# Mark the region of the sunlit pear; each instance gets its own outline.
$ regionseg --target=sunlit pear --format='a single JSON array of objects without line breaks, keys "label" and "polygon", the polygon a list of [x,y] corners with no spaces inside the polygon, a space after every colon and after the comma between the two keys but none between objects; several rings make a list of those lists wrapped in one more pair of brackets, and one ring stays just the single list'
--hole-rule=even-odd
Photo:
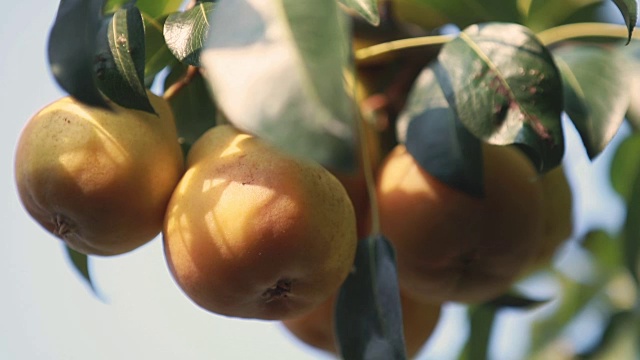
[{"label": "sunlit pear", "polygon": [[112,110],[90,107],[70,97],[63,98],[49,105],[35,115],[26,125],[19,139],[15,157],[15,177],[21,201],[30,215],[47,230],[63,240],[70,247],[82,253],[100,255],[114,255],[128,252],[148,242],[160,233],[167,203],[183,172],[183,155],[179,146],[173,114],[168,104],[161,98],[149,93],[149,97],[157,115],[124,108],[112,103]]},{"label": "sunlit pear", "polygon": [[348,274],[353,264],[357,240],[354,209],[343,186],[323,167],[283,153],[259,138],[239,132],[228,124],[210,129],[193,146],[187,160],[188,170],[176,189],[167,209],[164,230],[164,244],[167,263],[178,285],[196,304],[212,312],[233,317],[268,319],[282,319],[300,315],[314,308],[336,291]]},{"label": "sunlit pear", "polygon": [[423,300],[436,302],[453,301],[472,303],[485,301],[505,293],[522,272],[534,261],[544,232],[543,201],[544,192],[537,179],[538,175],[528,159],[518,149],[484,144],[483,149],[485,198],[475,198],[448,186],[423,170],[403,145],[398,145],[387,157],[380,169],[378,179],[378,195],[382,233],[388,237],[396,249],[400,284],[407,294]]},{"label": "sunlit pear", "polygon": [[[336,296],[333,296],[311,312],[296,318],[283,321],[284,327],[293,335],[301,341],[308,345],[337,355],[338,351],[337,341],[334,326],[334,312],[336,304]],[[427,342],[439,321],[441,308],[440,304],[420,302],[401,294],[401,301],[404,337],[408,358],[413,358]]]}]

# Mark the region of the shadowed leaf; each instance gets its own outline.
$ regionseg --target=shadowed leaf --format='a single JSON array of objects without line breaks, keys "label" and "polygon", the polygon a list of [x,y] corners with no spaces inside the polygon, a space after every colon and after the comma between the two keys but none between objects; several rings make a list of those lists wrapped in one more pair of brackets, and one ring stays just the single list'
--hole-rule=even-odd
[{"label": "shadowed leaf", "polygon": [[519,25],[490,23],[468,27],[458,38],[444,45],[438,57],[441,67],[436,69],[435,74],[449,104],[461,121],[475,136],[495,145],[519,144],[540,171],[546,171],[558,165],[564,153],[564,138],[561,124],[562,100],[562,86],[561,79],[550,53],[529,30]]},{"label": "shadowed leaf", "polygon": [[353,270],[341,288],[338,298],[335,312],[336,330],[340,353],[343,359],[358,360],[400,360],[406,359],[402,323],[402,317],[394,251],[386,239],[381,234],[359,241]]},{"label": "shadowed leaf", "polygon": [[404,143],[407,149],[425,171],[432,175],[445,184],[474,196],[482,196],[484,192],[483,188],[482,153],[481,142],[464,127],[450,107],[435,76],[433,69],[440,67],[439,63],[435,62],[423,70],[415,82],[404,110],[400,115],[397,125],[397,132],[399,140]]},{"label": "shadowed leaf", "polygon": [[606,146],[616,133],[622,123],[630,101],[629,89],[631,85],[627,71],[626,60],[616,51],[611,51],[592,46],[582,46],[578,47],[564,47],[553,52],[562,76],[565,92],[565,110],[578,130],[590,158],[595,158]]},{"label": "shadowed leaf", "polygon": [[48,59],[53,76],[62,89],[80,101],[90,105],[107,108],[108,106],[97,87],[94,69],[94,59],[96,51],[96,41],[101,24],[102,0],[61,0],[55,22],[50,32],[48,42]]},{"label": "shadowed leaf", "polygon": [[[189,85],[183,88],[168,100],[170,104],[176,119],[176,125],[181,144],[189,148],[205,131],[216,125],[216,108],[214,103],[209,94],[205,81],[198,72],[190,81]],[[186,74],[188,70],[188,66],[182,64],[178,64],[172,68],[165,81],[165,90],[182,79]]]},{"label": "shadowed leaf", "polygon": [[486,303],[487,306],[492,306],[496,308],[507,308],[514,309],[529,310],[537,307],[547,303],[551,300],[545,299],[534,299],[517,294],[509,293],[501,296]]}]

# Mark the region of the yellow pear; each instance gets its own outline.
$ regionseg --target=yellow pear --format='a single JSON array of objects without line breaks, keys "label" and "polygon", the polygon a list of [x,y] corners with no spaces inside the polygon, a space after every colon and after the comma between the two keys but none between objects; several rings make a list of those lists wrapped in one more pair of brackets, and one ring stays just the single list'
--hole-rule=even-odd
[{"label": "yellow pear", "polygon": [[49,105],[35,115],[26,125],[19,139],[15,157],[15,176],[20,198],[28,213],[47,230],[63,240],[70,247],[82,253],[100,255],[115,255],[130,251],[148,242],[160,233],[167,203],[183,172],[183,155],[178,143],[174,117],[168,104],[161,98],[149,93],[151,103],[158,115],[124,108],[112,103],[112,111],[86,105],[70,97],[65,97]]},{"label": "yellow pear", "polygon": [[316,307],[337,290],[348,274],[353,264],[357,240],[354,209],[345,190],[335,177],[322,167],[284,153],[259,138],[241,132],[225,124],[209,130],[194,144],[188,156],[186,173],[174,193],[168,206],[164,228],[165,254],[170,270],[178,285],[196,304],[209,311],[227,316],[264,319],[281,319],[298,316]]}]

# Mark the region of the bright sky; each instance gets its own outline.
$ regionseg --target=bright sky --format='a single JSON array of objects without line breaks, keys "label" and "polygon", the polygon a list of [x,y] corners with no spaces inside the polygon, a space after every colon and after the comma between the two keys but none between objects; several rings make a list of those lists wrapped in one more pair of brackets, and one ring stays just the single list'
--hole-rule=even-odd
[{"label": "bright sky", "polygon": [[[0,109],[1,113],[0,152],[2,205],[1,228],[8,230],[0,243],[0,358],[8,360],[39,359],[94,360],[185,359],[322,359],[321,354],[300,345],[274,323],[229,319],[207,313],[196,307],[177,289],[166,268],[159,239],[132,253],[120,257],[94,259],[91,271],[104,302],[95,297],[76,274],[68,262],[60,242],[40,228],[25,212],[18,201],[13,178],[13,158],[17,139],[24,124],[38,109],[64,95],[51,78],[46,62],[46,39],[56,11],[58,1],[24,0],[4,3],[0,34],[2,49],[0,57]],[[580,149],[567,157],[574,163],[570,169],[578,191],[589,193],[589,197],[580,196],[577,201],[582,207],[578,214],[579,228],[594,222],[615,230],[622,210],[609,192],[585,192],[602,185],[606,175],[606,155],[594,166],[588,163]],[[441,338],[450,340],[433,350],[432,355],[422,354],[425,359],[444,359],[445,350],[460,345],[464,331],[448,322],[440,330]],[[447,314],[447,320],[460,317],[460,309],[453,307]],[[520,327],[518,319],[504,323],[506,328]]]}]

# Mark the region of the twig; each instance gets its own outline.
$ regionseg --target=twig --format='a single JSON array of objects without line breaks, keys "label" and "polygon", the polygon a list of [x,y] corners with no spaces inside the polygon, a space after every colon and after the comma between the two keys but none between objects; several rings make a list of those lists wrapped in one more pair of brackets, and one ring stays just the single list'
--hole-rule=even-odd
[{"label": "twig", "polygon": [[184,76],[166,89],[163,95],[163,98],[168,101],[172,98],[181,90],[188,85],[191,81],[199,72],[199,68],[194,66],[189,66]]}]

